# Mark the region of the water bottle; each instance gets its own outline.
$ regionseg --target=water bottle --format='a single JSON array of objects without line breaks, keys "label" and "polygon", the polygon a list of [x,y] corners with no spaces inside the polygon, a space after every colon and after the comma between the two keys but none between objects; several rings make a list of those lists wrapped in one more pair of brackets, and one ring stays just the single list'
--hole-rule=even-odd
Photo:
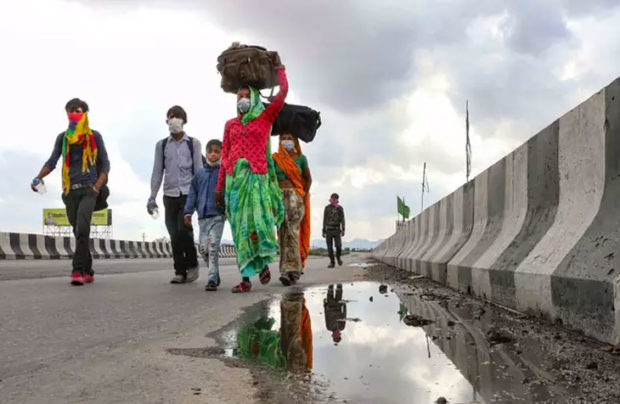
[{"label": "water bottle", "polygon": [[151,216],[154,220],[158,219],[159,215],[159,213],[158,208],[157,208],[153,209],[153,210],[151,214]]},{"label": "water bottle", "polygon": [[42,195],[46,193],[46,188],[43,182],[43,181],[38,178],[34,178],[32,182],[33,186],[37,193],[41,194]]}]

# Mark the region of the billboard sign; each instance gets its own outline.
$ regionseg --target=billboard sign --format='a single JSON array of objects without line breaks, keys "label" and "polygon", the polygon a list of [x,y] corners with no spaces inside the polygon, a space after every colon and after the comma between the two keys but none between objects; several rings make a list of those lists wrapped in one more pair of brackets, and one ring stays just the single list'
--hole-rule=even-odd
[{"label": "billboard sign", "polygon": [[[63,227],[71,226],[70,224],[64,208],[43,209],[43,225]],[[91,225],[102,226],[108,226],[112,224],[112,209],[105,209],[93,213],[91,221]]]}]

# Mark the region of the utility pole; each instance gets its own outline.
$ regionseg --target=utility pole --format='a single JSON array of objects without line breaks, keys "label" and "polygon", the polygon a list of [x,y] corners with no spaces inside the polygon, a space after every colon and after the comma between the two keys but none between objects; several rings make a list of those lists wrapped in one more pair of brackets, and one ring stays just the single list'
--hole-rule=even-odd
[{"label": "utility pole", "polygon": [[468,100],[466,100],[466,148],[465,146],[466,152],[466,181],[469,182],[469,178],[471,173],[471,155],[472,153],[469,132],[469,128],[470,124],[469,121]]},{"label": "utility pole", "polygon": [[424,194],[425,192],[429,192],[428,179],[427,181],[426,170],[426,162],[424,162],[422,179],[422,183],[421,204],[421,209],[420,214],[424,209]]}]

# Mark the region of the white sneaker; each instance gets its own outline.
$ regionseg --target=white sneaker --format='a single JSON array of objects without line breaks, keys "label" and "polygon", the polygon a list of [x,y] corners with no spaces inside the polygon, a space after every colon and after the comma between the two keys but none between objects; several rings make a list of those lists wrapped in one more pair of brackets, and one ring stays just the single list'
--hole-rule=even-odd
[{"label": "white sneaker", "polygon": [[196,281],[199,277],[199,267],[194,267],[196,268],[190,268],[187,270],[186,283],[190,283]]},{"label": "white sneaker", "polygon": [[184,276],[180,274],[176,274],[171,280],[170,283],[173,284],[181,284],[186,282],[184,281],[186,281]]}]

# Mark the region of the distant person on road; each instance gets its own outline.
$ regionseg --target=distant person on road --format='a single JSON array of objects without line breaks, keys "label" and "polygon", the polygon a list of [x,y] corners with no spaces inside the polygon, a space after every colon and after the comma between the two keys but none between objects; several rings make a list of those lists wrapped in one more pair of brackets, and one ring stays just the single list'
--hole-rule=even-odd
[{"label": "distant person on road", "polygon": [[192,229],[187,227],[184,222],[186,204],[193,176],[203,168],[203,163],[200,144],[199,140],[188,136],[183,127],[187,122],[187,114],[182,107],[175,105],[168,110],[166,121],[170,135],[156,143],[154,162],[151,180],[151,194],[147,204],[147,210],[152,216],[157,208],[156,198],[163,180],[163,199],[165,211],[165,222],[172,245],[175,274],[170,283],[176,284],[189,283],[198,279],[199,275],[197,256]]},{"label": "distant person on road", "polygon": [[106,186],[110,165],[104,142],[100,133],[91,129],[89,125],[88,114],[89,108],[87,103],[75,97],[66,104],[65,109],[68,119],[68,128],[57,136],[52,154],[33,181],[31,187],[36,192],[35,186],[56,168],[58,160],[62,155],[62,186],[63,190],[62,199],[66,207],[67,217],[72,227],[76,242],[72,265],[71,284],[77,286],[94,282],[94,271],[92,265],[92,256],[90,250],[90,228],[93,211],[103,204],[107,207],[105,200],[109,191]]},{"label": "distant person on road", "polygon": [[219,261],[220,245],[225,222],[226,219],[224,209],[216,203],[216,196],[215,192],[220,169],[222,144],[218,139],[212,139],[206,145],[206,159],[207,165],[196,173],[191,184],[185,207],[185,226],[192,228],[192,216],[194,212],[198,211],[199,226],[200,230],[199,241],[200,252],[209,270],[208,277],[208,282],[205,288],[206,291],[216,291],[220,283],[219,268]]},{"label": "distant person on road", "polygon": [[334,290],[334,284],[328,286],[327,296],[324,300],[324,309],[326,326],[327,330],[332,331],[332,338],[335,344],[338,345],[342,339],[341,332],[346,328],[346,319],[347,313],[346,304],[343,300],[343,291],[342,284],[337,284],[335,293]]},{"label": "distant person on road", "polygon": [[344,265],[341,259],[342,245],[342,238],[345,234],[345,217],[343,207],[339,205],[339,195],[336,193],[332,193],[330,200],[330,204],[325,207],[323,219],[323,237],[326,238],[328,253],[330,261],[329,268],[335,268],[334,249],[333,243],[335,243],[336,250],[335,255],[339,266]]},{"label": "distant person on road", "polygon": [[279,151],[273,154],[277,179],[282,192],[284,211],[284,219],[279,229],[280,255],[280,280],[283,285],[288,286],[297,282],[305,265],[309,250],[310,242],[310,196],[309,191],[312,183],[312,179],[306,156],[302,153],[299,141],[290,134],[280,134]]},{"label": "distant person on road", "polygon": [[281,192],[276,179],[270,144],[270,135],[272,124],[282,108],[288,91],[288,84],[285,71],[278,58],[276,62],[280,90],[267,108],[261,101],[259,91],[246,85],[240,88],[237,95],[237,117],[230,120],[225,125],[222,154],[222,162],[217,189],[217,199],[226,210],[237,252],[237,262],[241,273],[242,281],[232,289],[233,294],[249,292],[252,286],[249,278],[258,274],[261,284],[269,283],[271,276],[268,265],[275,260],[279,253],[275,229],[282,222],[284,215]]}]

